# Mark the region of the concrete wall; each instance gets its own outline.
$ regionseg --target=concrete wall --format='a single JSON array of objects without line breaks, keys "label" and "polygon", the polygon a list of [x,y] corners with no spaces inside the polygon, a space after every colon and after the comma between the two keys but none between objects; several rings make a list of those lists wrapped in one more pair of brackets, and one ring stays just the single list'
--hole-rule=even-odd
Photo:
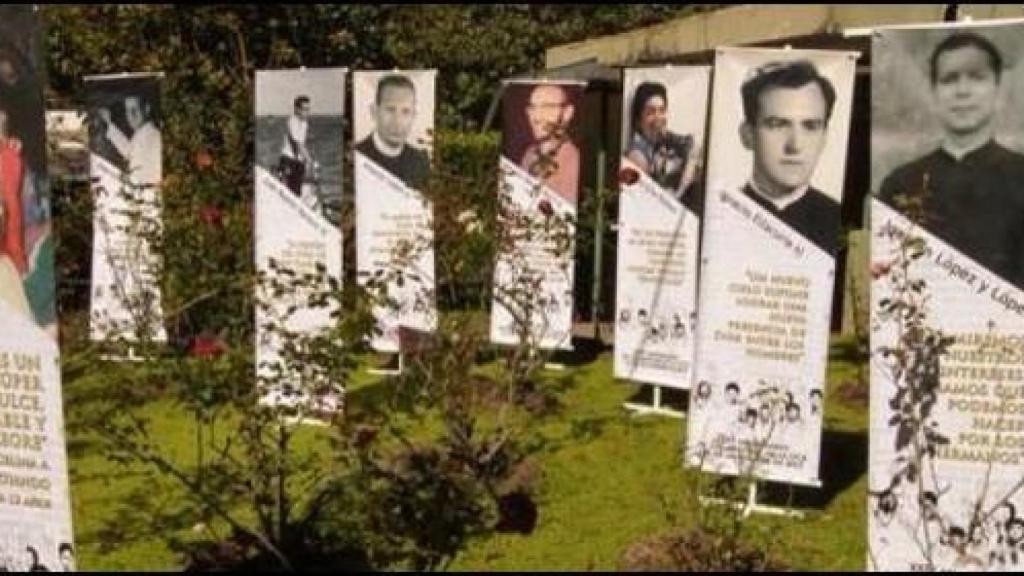
[{"label": "concrete wall", "polygon": [[[742,5],[694,15],[631,31],[552,47],[546,51],[546,68],[554,68],[593,58],[603,65],[619,65],[669,58],[680,55],[710,50],[718,46],[756,44],[796,37],[828,33],[841,34],[844,29],[942,21],[947,4],[925,4],[921,5]],[[959,9],[960,16],[969,16],[976,20],[983,19],[1024,17],[1024,5],[981,4],[977,5],[960,4]]]}]

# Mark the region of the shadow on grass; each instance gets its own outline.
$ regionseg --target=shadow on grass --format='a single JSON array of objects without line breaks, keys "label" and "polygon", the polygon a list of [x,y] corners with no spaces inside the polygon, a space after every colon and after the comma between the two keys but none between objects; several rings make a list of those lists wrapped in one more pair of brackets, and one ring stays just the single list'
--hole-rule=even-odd
[{"label": "shadow on grass", "polygon": [[621,421],[621,417],[616,415],[596,415],[574,417],[566,421],[567,429],[560,429],[556,431],[536,431],[523,437],[522,445],[525,452],[532,455],[541,454],[553,454],[565,449],[596,441],[605,433],[607,427]]},{"label": "shadow on grass", "polygon": [[573,443],[590,442],[602,435],[607,425],[616,419],[608,416],[595,416],[591,417],[576,418],[570,421],[570,427],[569,438]]},{"label": "shadow on grass", "polygon": [[120,466],[109,468],[105,468],[101,470],[84,472],[73,471],[72,476],[76,484],[86,484],[92,482],[101,483],[106,487],[114,481],[119,482],[130,480],[140,481],[152,478],[153,474],[151,471],[138,469],[130,469]]},{"label": "shadow on grass", "polygon": [[822,459],[820,463],[820,477],[823,485],[819,488],[798,486],[773,482],[765,482],[759,488],[759,503],[767,505],[815,509],[826,509],[836,497],[846,491],[866,473],[868,458],[868,440],[866,431],[857,432],[825,430],[822,439]]},{"label": "shadow on grass", "polygon": [[95,437],[78,437],[69,435],[66,441],[66,450],[69,459],[80,459],[100,452],[102,445]]},{"label": "shadow on grass", "polygon": [[636,393],[627,398],[625,402],[636,405],[653,407],[655,404],[655,388],[660,388],[660,397],[658,404],[660,407],[685,414],[688,413],[690,391],[663,386],[658,386],[646,384],[641,384]]},{"label": "shadow on grass", "polygon": [[397,378],[388,376],[369,384],[362,385],[345,393],[345,401],[348,408],[356,412],[364,412],[371,411],[376,407],[386,406],[393,395],[393,390],[397,383]]},{"label": "shadow on grass", "polygon": [[558,350],[554,352],[551,358],[551,362],[574,368],[581,367],[593,363],[598,357],[602,353],[610,349],[610,346],[598,340],[591,338],[574,337],[572,341],[573,350]]},{"label": "shadow on grass", "polygon": [[125,543],[149,540],[169,541],[171,536],[191,527],[196,521],[198,514],[191,504],[183,501],[180,495],[168,494],[173,491],[154,491],[152,483],[146,482],[134,488],[127,494],[106,502],[105,507],[109,514],[95,530],[82,535],[83,543],[95,543],[101,553],[108,554],[116,550]]},{"label": "shadow on grass", "polygon": [[867,362],[869,358],[868,350],[856,338],[851,337],[833,340],[829,348],[829,363],[841,362],[856,365]]}]

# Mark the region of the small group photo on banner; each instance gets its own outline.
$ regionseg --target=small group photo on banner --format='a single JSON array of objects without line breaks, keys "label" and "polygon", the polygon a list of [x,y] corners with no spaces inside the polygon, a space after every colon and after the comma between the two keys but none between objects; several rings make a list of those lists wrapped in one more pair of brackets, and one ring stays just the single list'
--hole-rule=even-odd
[{"label": "small group photo on banner", "polygon": [[89,163],[95,203],[93,230],[90,330],[91,338],[97,342],[121,341],[131,343],[142,341],[167,341],[159,282],[161,270],[159,259],[152,246],[160,240],[161,218],[162,146],[160,102],[160,73],[125,73],[85,78],[87,113],[89,120]]},{"label": "small group photo on banner", "polygon": [[256,316],[256,373],[264,403],[305,408],[309,413],[327,415],[341,409],[342,382],[315,382],[314,391],[296,388],[302,368],[298,359],[285,354],[284,341],[291,335],[298,334],[297,354],[302,355],[303,339],[312,339],[330,328],[337,303],[333,300],[322,306],[311,305],[309,296],[329,292],[332,285],[340,289],[342,278],[342,235],[340,226],[345,108],[345,68],[256,71],[255,105],[256,125],[255,205],[255,261],[260,281],[257,291]]},{"label": "small group photo on banner", "polygon": [[400,328],[405,327],[420,332],[432,332],[436,324],[434,254],[431,204],[423,194],[429,177],[434,119],[436,70],[405,71],[358,71],[353,74],[354,161],[356,223],[356,263],[358,280],[365,285],[371,280],[379,280],[382,290],[372,291],[379,300],[374,310],[379,329],[370,343],[377,352],[400,353]]},{"label": "small group photo on banner", "polygon": [[980,22],[877,30],[873,39],[871,166],[871,361],[868,568],[882,571],[1021,570],[1024,566],[1024,500],[1022,472],[1024,434],[1024,172],[1024,24],[984,24]]},{"label": "small group photo on banner", "polygon": [[0,229],[0,561],[6,571],[69,571],[75,569],[69,478],[65,441],[62,389],[57,336],[56,295],[51,201],[47,173],[43,90],[45,85],[45,60],[40,57],[39,23],[32,6],[0,6]]},{"label": "small group photo on banner", "polygon": [[716,55],[703,226],[696,358],[686,446],[688,464],[709,471],[811,486],[818,486],[823,401],[840,211],[851,112],[856,53],[833,51],[721,48]]},{"label": "small group photo on banner", "polygon": [[710,75],[710,66],[628,68],[623,74],[622,144],[619,178],[620,183],[614,355],[614,373],[617,378],[689,390],[695,341],[698,256],[705,133]]},{"label": "small group photo on banner", "polygon": [[508,81],[502,90],[503,130],[500,164],[498,255],[494,273],[490,336],[492,342],[505,345],[527,344],[531,349],[571,349],[573,310],[575,223],[580,184],[581,150],[576,126],[586,83],[575,81]]}]

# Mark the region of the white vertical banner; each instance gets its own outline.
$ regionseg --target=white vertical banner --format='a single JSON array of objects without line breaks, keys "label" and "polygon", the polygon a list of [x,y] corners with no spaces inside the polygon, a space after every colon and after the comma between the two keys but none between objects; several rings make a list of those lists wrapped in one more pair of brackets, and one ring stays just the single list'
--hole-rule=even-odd
[{"label": "white vertical banner", "polygon": [[362,283],[374,277],[386,279],[388,302],[375,308],[379,331],[371,340],[373,348],[381,352],[399,353],[399,326],[430,332],[436,328],[435,278],[431,203],[422,195],[429,175],[434,120],[436,70],[397,71],[358,71],[353,74],[354,157],[357,279]]},{"label": "white vertical banner", "polygon": [[571,349],[574,275],[575,225],[580,182],[581,154],[576,127],[581,110],[585,83],[574,81],[517,81],[505,83],[503,99],[503,138],[500,162],[499,217],[502,228],[494,274],[490,338],[496,344],[517,345],[525,341],[533,348],[554,349]]},{"label": "white vertical banner", "polygon": [[48,184],[44,113],[45,59],[41,57],[39,26],[35,10],[29,5],[0,5],[0,41],[6,47],[0,56],[0,63],[5,71],[0,85],[0,557],[9,571],[69,571],[75,569],[72,516],[64,427],[62,391],[57,334],[56,296],[50,191]]},{"label": "white vertical banner", "polygon": [[159,92],[162,73],[124,73],[84,78],[91,122],[89,149],[90,176],[93,183],[94,205],[90,315],[90,337],[95,341],[122,339],[129,342],[137,341],[142,331],[149,339],[163,342],[168,338],[163,323],[159,271],[159,257],[153,251],[149,238],[161,229],[162,127]]},{"label": "white vertical banner", "polygon": [[840,208],[849,128],[856,54],[851,52],[730,48],[717,51],[703,227],[696,363],[687,437],[687,462],[708,471],[727,474],[751,474],[759,478],[806,485],[818,484],[823,401],[835,265],[834,255],[839,239]]},{"label": "white vertical banner", "polygon": [[311,307],[307,291],[327,291],[332,280],[340,286],[342,275],[342,238],[340,220],[346,68],[258,71],[256,75],[255,255],[257,271],[267,279],[276,278],[287,283],[288,276],[274,270],[291,270],[296,276],[311,275],[324,282],[276,294],[265,283],[259,287],[256,314],[256,360],[258,381],[268,386],[262,402],[273,405],[300,405],[322,414],[341,409],[341,383],[305,383],[324,391],[313,398],[297,388],[302,368],[282,355],[282,330],[303,337],[314,337],[331,326],[333,306]]},{"label": "white vertical banner", "polygon": [[623,79],[623,145],[620,173],[614,362],[614,374],[618,378],[685,389],[689,389],[694,351],[700,221],[699,206],[703,179],[702,168],[710,75],[709,66],[626,68]]},{"label": "white vertical banner", "polygon": [[1024,270],[1024,21],[996,24],[962,23],[877,30],[872,45],[872,92],[871,309],[871,376],[868,524],[868,569],[886,571],[1021,571],[1024,562]]}]

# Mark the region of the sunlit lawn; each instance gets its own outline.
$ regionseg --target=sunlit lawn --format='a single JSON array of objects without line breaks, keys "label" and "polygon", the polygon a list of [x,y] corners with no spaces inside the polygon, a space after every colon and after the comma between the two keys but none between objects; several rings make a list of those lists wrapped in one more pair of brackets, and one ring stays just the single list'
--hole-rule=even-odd
[{"label": "sunlit lawn", "polygon": [[[636,416],[621,407],[640,387],[611,379],[611,355],[607,351],[577,366],[570,357],[566,371],[546,373],[558,386],[562,409],[535,422],[527,442],[541,466],[538,523],[530,535],[499,534],[473,541],[449,568],[461,570],[615,569],[623,550],[637,538],[696,522],[697,487],[707,485],[707,477],[680,466],[679,454],[685,432],[685,420],[656,415]],[[153,472],[109,461],[83,423],[105,395],[103,374],[94,374],[67,383],[66,404],[75,528],[81,567],[86,570],[180,569],[182,560],[167,546],[165,534],[187,535],[198,529],[178,486]],[[752,537],[771,548],[795,569],[863,570],[865,554],[865,503],[867,448],[867,406],[841,401],[840,383],[853,377],[856,368],[844,359],[846,342],[835,342],[831,359],[823,447],[821,489],[768,486],[763,496],[771,503],[791,503],[805,512],[803,520],[755,515],[750,524]],[[165,452],[186,463],[195,458],[195,430],[191,416],[163,400],[143,407],[154,419],[154,437],[160,438]],[[351,402],[373,397],[374,387],[386,385],[362,371],[352,385]],[[319,429],[310,428],[301,445],[323,451]]]}]

